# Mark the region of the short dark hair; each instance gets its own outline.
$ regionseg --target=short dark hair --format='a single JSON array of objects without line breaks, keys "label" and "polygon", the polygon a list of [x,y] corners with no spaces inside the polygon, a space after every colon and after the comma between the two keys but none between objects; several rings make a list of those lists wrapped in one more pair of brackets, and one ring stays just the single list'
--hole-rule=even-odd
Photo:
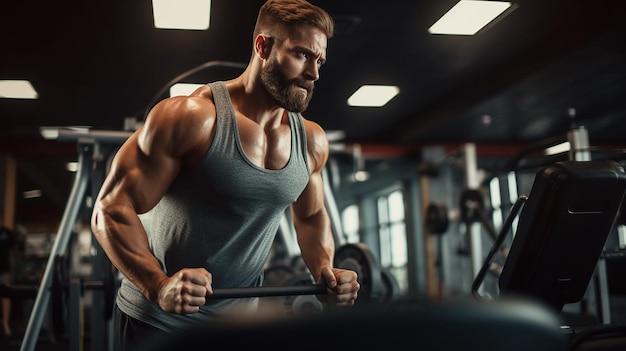
[{"label": "short dark hair", "polygon": [[334,31],[334,23],[332,17],[324,10],[319,7],[312,4],[305,0],[268,0],[262,6],[259,11],[254,31],[254,37],[265,31],[269,31],[271,35],[276,36],[280,31],[281,27],[290,29],[296,26],[304,24],[313,26],[323,31],[327,38],[332,38]]}]

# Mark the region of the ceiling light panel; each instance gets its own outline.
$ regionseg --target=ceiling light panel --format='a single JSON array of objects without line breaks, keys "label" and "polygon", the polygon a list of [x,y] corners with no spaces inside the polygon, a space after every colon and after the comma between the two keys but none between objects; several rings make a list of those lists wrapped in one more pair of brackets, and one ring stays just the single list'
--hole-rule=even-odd
[{"label": "ceiling light panel", "polygon": [[511,2],[491,1],[461,0],[442,17],[427,30],[432,34],[465,35],[474,35],[506,10],[511,7]]},{"label": "ceiling light panel", "polygon": [[398,94],[400,90],[397,86],[375,85],[363,85],[354,93],[350,97],[347,101],[348,105],[362,107],[382,107],[389,101]]},{"label": "ceiling light panel", "polygon": [[30,82],[26,80],[0,80],[0,98],[25,99],[38,99],[38,94],[35,90]]},{"label": "ceiling light panel", "polygon": [[162,29],[204,30],[209,29],[210,23],[210,16],[211,0],[152,0],[154,21],[154,27]]}]

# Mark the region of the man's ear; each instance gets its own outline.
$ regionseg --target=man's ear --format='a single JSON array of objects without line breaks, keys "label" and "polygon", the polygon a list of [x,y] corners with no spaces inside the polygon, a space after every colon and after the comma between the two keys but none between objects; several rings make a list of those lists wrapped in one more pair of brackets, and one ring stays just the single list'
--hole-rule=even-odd
[{"label": "man's ear", "polygon": [[268,58],[270,54],[272,48],[273,42],[273,38],[270,37],[264,34],[259,34],[255,39],[255,52],[260,58],[264,60]]}]

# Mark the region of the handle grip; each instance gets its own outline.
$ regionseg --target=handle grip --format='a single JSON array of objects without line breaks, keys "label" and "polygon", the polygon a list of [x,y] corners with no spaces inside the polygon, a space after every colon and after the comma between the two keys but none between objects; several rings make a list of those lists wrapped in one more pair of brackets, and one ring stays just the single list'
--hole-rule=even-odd
[{"label": "handle grip", "polygon": [[249,288],[226,288],[214,289],[212,294],[206,296],[207,299],[221,299],[234,298],[257,297],[280,296],[307,295],[327,294],[326,286],[323,284],[314,284],[312,285],[277,286],[247,287]]}]

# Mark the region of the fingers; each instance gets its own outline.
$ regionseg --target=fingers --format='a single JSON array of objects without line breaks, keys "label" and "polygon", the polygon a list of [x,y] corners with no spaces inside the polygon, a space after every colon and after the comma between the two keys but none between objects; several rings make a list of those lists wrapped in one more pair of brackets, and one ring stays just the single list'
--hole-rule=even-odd
[{"label": "fingers", "polygon": [[178,272],[168,279],[166,283],[161,289],[159,293],[159,305],[165,311],[180,314],[185,314],[196,313],[202,305],[206,304],[206,295],[212,293],[211,285],[212,281],[212,277],[210,273],[204,269],[200,268],[194,269],[184,269]]},{"label": "fingers", "polygon": [[349,270],[333,268],[333,269],[328,268],[321,271],[322,278],[328,287],[329,295],[330,300],[336,305],[341,306],[352,306],[358,296],[358,292],[360,289],[360,285],[357,280],[357,276],[356,272]]},{"label": "fingers", "polygon": [[338,282],[336,290],[337,290],[337,305],[353,305],[358,296],[358,292],[360,289],[360,285],[357,280],[357,275],[354,271],[348,270],[341,270],[337,275],[337,280]]},{"label": "fingers", "polygon": [[321,270],[321,278],[324,283],[327,287],[331,289],[335,288],[337,284],[337,280],[336,279],[335,274],[331,268],[330,267],[326,267]]}]

